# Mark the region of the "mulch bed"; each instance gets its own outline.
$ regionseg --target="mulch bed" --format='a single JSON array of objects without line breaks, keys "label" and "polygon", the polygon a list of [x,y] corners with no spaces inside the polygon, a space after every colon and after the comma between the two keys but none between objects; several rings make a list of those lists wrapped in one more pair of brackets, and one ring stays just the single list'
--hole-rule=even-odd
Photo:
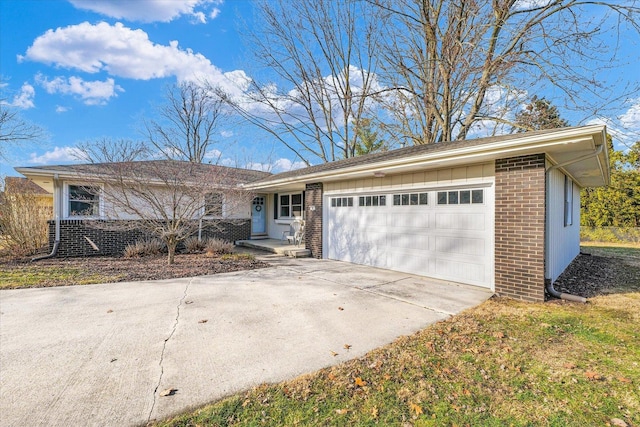
[{"label": "mulch bed", "polygon": [[560,276],[554,284],[554,288],[558,291],[581,296],[588,298],[612,293],[640,291],[640,264],[636,261],[622,257],[605,257],[581,253]]},{"label": "mulch bed", "polygon": [[[7,260],[2,260],[2,268],[9,270],[26,270],[36,267],[44,272],[48,268],[69,268],[78,270],[78,280],[97,274],[103,277],[108,278],[110,282],[117,282],[147,280],[158,280],[209,275],[268,267],[270,265],[251,257],[210,257],[204,254],[177,254],[173,265],[168,265],[166,255],[136,258],[106,257],[71,258],[61,259],[48,259],[32,262],[27,258]],[[43,287],[73,285],[73,281],[45,280],[38,285]]]}]

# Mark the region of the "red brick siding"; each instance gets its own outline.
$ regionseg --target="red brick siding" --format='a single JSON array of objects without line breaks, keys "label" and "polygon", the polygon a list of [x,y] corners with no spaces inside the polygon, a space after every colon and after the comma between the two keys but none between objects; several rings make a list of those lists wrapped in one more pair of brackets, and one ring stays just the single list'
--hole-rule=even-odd
[{"label": "red brick siding", "polygon": [[323,226],[322,222],[323,202],[323,183],[306,184],[305,199],[305,247],[311,251],[312,257],[322,259],[322,231]]},{"label": "red brick siding", "polygon": [[496,184],[495,207],[495,292],[499,295],[529,301],[544,301],[545,241],[545,154],[532,155],[495,160],[495,180]]}]

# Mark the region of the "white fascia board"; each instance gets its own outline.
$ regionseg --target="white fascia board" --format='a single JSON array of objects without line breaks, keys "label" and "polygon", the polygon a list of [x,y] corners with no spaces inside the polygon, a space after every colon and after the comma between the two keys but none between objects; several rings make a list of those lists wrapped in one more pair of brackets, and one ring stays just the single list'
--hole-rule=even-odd
[{"label": "white fascia board", "polygon": [[361,176],[365,173],[381,172],[386,173],[397,173],[405,169],[434,166],[445,167],[461,164],[466,164],[522,155],[540,153],[547,153],[551,148],[580,143],[588,143],[592,149],[606,141],[606,127],[602,125],[594,125],[578,128],[572,128],[542,135],[520,136],[513,140],[508,140],[419,155],[412,157],[406,157],[351,167],[343,169],[322,171],[317,173],[292,177],[261,184],[246,184],[245,188],[251,190],[259,190],[299,183],[324,182],[349,179]]}]

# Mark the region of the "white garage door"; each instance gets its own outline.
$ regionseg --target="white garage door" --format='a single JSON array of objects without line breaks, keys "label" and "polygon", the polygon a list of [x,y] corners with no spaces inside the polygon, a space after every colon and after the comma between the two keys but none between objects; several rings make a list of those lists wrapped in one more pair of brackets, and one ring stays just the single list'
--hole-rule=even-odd
[{"label": "white garage door", "polygon": [[327,251],[328,258],[486,287],[491,287],[493,272],[493,188],[489,186],[457,189],[400,191],[375,194],[353,194],[327,195],[325,200]]}]

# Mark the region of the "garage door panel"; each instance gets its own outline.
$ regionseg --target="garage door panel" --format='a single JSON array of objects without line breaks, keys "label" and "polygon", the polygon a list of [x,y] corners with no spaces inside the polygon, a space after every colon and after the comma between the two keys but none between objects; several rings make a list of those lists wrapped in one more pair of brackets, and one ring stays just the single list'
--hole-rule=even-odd
[{"label": "garage door panel", "polygon": [[487,229],[486,215],[483,213],[463,213],[444,212],[436,214],[436,229],[443,229],[466,230],[479,230],[483,231]]},{"label": "garage door panel", "polygon": [[447,258],[437,258],[435,264],[435,272],[439,277],[458,281],[462,281],[465,283],[483,285],[486,283],[486,265],[483,263],[474,263],[461,261],[457,261]]},{"label": "garage door panel", "polygon": [[450,254],[458,254],[476,256],[482,256],[486,254],[486,245],[484,239],[476,238],[451,237],[449,236],[436,236],[435,239],[436,245],[436,249],[438,252]]},{"label": "garage door panel", "polygon": [[[325,204],[327,211],[327,254],[329,258],[421,275],[487,287],[491,286],[493,278],[493,208],[492,191],[485,189],[484,204],[437,205],[437,191],[428,191],[428,205],[393,205],[393,193],[386,193],[386,205],[359,206],[360,194],[356,193],[345,195],[354,198],[354,206],[332,207],[330,202]],[[417,190],[410,190],[412,195]]]}]

